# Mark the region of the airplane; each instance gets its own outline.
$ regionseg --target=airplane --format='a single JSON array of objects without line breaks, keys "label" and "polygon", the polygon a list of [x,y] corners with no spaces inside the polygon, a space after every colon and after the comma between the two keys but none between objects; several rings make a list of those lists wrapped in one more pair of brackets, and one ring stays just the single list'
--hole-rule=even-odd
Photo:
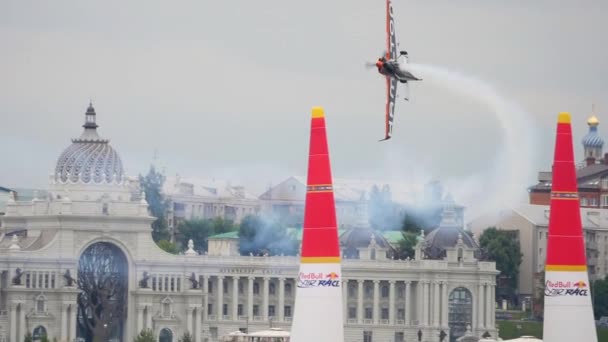
[{"label": "airplane", "polygon": [[397,89],[398,83],[402,83],[406,88],[406,93],[405,100],[409,102],[409,81],[421,81],[422,79],[415,76],[410,72],[402,68],[399,63],[399,58],[404,58],[406,65],[408,61],[408,55],[407,51],[400,51],[398,56],[397,51],[398,43],[396,39],[395,25],[391,0],[386,0],[386,21],[387,49],[375,63],[368,63],[367,66],[370,67],[376,66],[380,74],[385,76],[386,81],[387,95],[385,119],[386,123],[385,130],[385,138],[379,141],[384,141],[390,139],[392,135],[392,131],[394,115],[395,102],[397,94]]}]

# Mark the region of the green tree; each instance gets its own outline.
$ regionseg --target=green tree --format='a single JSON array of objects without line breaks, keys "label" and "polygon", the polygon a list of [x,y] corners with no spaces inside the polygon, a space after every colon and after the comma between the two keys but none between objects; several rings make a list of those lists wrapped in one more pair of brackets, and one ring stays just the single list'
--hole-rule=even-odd
[{"label": "green tree", "polygon": [[156,339],[151,329],[143,329],[139,334],[134,340],[134,342],[156,342]]},{"label": "green tree", "polygon": [[33,338],[31,332],[27,332],[24,337],[24,342],[32,342],[33,340]]},{"label": "green tree", "polygon": [[410,258],[410,259],[415,257],[415,252],[414,248],[417,242],[417,234],[405,230],[402,234],[402,239],[399,240],[396,250],[398,260],[399,259],[405,259]]},{"label": "green tree", "polygon": [[158,246],[165,251],[172,254],[177,254],[179,253],[179,249],[176,244],[171,242],[167,240],[161,240],[157,242],[157,244]]},{"label": "green tree", "polygon": [[187,220],[180,222],[177,228],[178,234],[177,239],[183,249],[187,248],[187,244],[190,239],[192,239],[194,244],[194,249],[197,251],[206,251],[208,248],[208,237],[214,234],[214,229],[212,221],[209,219],[193,219],[191,220]]},{"label": "green tree", "polygon": [[179,342],[191,342],[194,340],[189,332],[185,332],[179,340]]},{"label": "green tree", "polygon": [[155,167],[152,164],[148,173],[146,176],[139,175],[140,188],[145,192],[146,197],[152,216],[156,217],[156,219],[152,224],[152,235],[155,242],[162,240],[169,240],[170,236],[165,216],[168,208],[168,201],[163,197],[162,189],[165,179],[165,178],[161,173],[156,171]]},{"label": "green tree", "polygon": [[597,280],[591,283],[591,293],[594,311],[595,319],[598,319],[603,316],[608,316],[608,275],[602,280]]},{"label": "green tree", "polygon": [[217,217],[211,220],[212,228],[212,234],[214,235],[235,231],[239,228],[230,220],[226,220],[220,217]]},{"label": "green tree", "polygon": [[481,233],[480,242],[481,247],[487,254],[489,259],[496,262],[496,267],[501,273],[498,275],[499,281],[497,281],[498,289],[507,300],[514,301],[518,286],[519,274],[519,267],[522,261],[523,254],[520,251],[519,241],[515,237],[511,231],[499,230],[494,227],[489,227]]}]

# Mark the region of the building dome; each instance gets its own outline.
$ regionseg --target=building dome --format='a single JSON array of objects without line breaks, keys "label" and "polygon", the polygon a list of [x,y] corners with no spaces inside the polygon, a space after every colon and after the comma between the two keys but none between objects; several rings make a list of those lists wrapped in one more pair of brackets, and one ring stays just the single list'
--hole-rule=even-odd
[{"label": "building dome", "polygon": [[461,239],[464,245],[469,248],[475,249],[479,249],[479,246],[473,238],[462,229],[458,227],[448,226],[441,227],[441,226],[430,232],[425,238],[425,253],[432,258],[440,258],[444,256],[446,248],[451,248],[457,245],[458,241]]},{"label": "building dome", "polygon": [[[595,114],[595,106],[593,106],[592,111],[592,116],[586,121],[589,127],[589,131],[583,138],[582,142],[585,148],[599,148],[603,147],[604,141],[600,136],[597,131],[597,126],[599,125],[599,121]],[[587,158],[588,157],[588,153],[586,153]],[[599,157],[598,155],[594,157]]]},{"label": "building dome", "polygon": [[55,181],[59,183],[109,184],[114,183],[122,183],[124,179],[124,172],[121,159],[118,154],[109,144],[109,140],[101,138],[97,133],[96,114],[92,104],[90,104],[85,115],[84,131],[78,139],[72,139],[72,144],[63,151],[57,161],[54,176]]}]

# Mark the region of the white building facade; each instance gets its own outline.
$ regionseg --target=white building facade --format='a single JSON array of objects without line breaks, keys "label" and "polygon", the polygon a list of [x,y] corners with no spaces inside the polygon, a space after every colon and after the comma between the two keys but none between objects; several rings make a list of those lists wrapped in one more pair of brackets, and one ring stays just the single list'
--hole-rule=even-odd
[{"label": "white building facade", "polygon": [[[190,332],[196,341],[216,341],[221,336],[239,329],[254,331],[274,326],[289,329],[293,311],[299,260],[297,256],[256,257],[235,255],[236,247],[226,240],[209,255],[198,255],[190,250],[183,255],[169,254],[157,247],[151,237],[151,217],[144,197],[124,174],[120,158],[107,141],[98,136],[95,110],[91,106],[87,109],[84,133],[67,148],[58,159],[47,196],[26,201],[8,200],[0,232],[0,341],[22,341],[27,332],[36,335],[44,333],[52,340],[75,341],[84,335],[79,320],[84,321],[79,313],[80,284],[93,272],[85,268],[92,252],[102,247],[110,251],[118,271],[111,271],[121,296],[113,305],[124,312],[116,326],[115,340],[129,342],[143,329],[151,329],[160,341],[176,341],[186,332]],[[428,241],[421,237],[413,260],[393,260],[386,258],[386,248],[377,246],[373,236],[367,246],[359,247],[360,258],[343,260],[343,288],[346,341],[412,341],[440,341],[440,334],[444,333],[448,342],[463,334],[468,325],[476,336],[496,336],[494,291],[496,271],[494,263],[475,259],[475,251],[459,237],[455,244],[445,249],[445,256],[436,260],[425,258],[424,249]]]}]

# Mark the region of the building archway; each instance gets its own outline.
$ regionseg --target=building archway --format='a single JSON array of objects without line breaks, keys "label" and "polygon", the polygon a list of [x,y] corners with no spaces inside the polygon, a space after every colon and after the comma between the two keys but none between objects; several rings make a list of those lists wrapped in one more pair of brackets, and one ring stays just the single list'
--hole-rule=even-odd
[{"label": "building archway", "polygon": [[47,333],[47,331],[45,327],[41,325],[40,325],[33,329],[32,340],[34,341],[38,341],[42,340],[43,336],[48,336]]},{"label": "building archway", "polygon": [[89,342],[106,341],[113,338],[119,341],[124,341],[128,303],[128,261],[126,255],[117,245],[104,241],[93,243],[85,249],[79,259],[77,283],[80,292],[77,298],[78,308],[77,322],[78,328],[78,336]]},{"label": "building archway", "polygon": [[163,328],[160,332],[159,337],[159,342],[173,342],[173,333],[171,330],[167,328]]},{"label": "building archway", "polygon": [[468,325],[472,324],[472,295],[470,291],[464,287],[458,287],[451,291],[449,298],[448,311],[449,315],[448,319],[448,323],[450,330],[449,339],[450,337],[450,342],[455,342],[457,338],[464,336]]}]

